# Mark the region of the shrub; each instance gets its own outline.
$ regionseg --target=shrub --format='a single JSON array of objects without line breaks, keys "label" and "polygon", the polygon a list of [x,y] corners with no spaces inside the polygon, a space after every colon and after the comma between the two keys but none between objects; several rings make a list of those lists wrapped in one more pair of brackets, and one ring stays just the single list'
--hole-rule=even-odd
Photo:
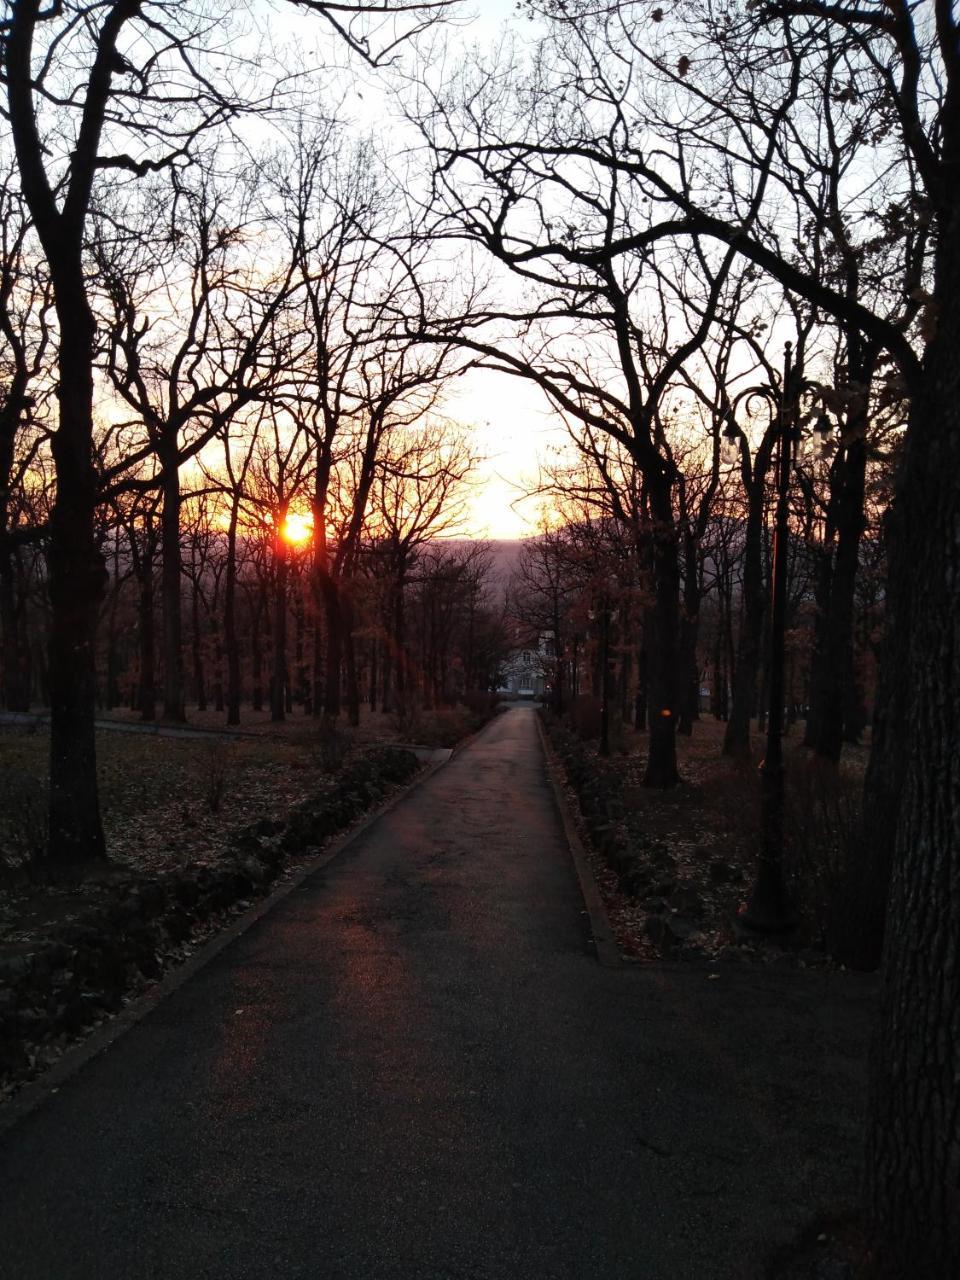
[{"label": "shrub", "polygon": [[395,728],[399,735],[408,741],[416,742],[420,731],[422,712],[422,706],[419,695],[416,691],[408,688],[401,691],[396,691],[394,697],[394,703],[392,720]]},{"label": "shrub", "polygon": [[578,695],[571,703],[569,713],[570,722],[574,730],[581,739],[588,740],[599,738],[600,734],[600,718],[601,702],[599,698],[591,695]]},{"label": "shrub", "polygon": [[323,772],[330,774],[338,772],[343,766],[347,750],[347,741],[346,736],[330,724],[321,724],[309,741],[309,749]]},{"label": "shrub", "polygon": [[204,757],[202,774],[203,800],[210,813],[216,814],[220,812],[222,803],[233,768],[232,752],[225,744],[218,744],[209,746]]},{"label": "shrub", "polygon": [[0,773],[0,879],[21,879],[31,877],[41,862],[46,844],[46,783],[26,770],[6,767]]},{"label": "shrub", "polygon": [[853,888],[856,871],[864,852],[862,846],[862,782],[814,758],[793,767],[788,777],[784,821],[784,858],[789,882],[805,919],[809,920],[821,944],[835,957],[844,961],[856,947],[860,915]]}]

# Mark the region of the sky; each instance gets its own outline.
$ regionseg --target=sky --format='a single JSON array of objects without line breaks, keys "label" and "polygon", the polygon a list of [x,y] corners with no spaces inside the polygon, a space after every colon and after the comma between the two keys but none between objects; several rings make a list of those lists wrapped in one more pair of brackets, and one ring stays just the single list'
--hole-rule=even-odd
[{"label": "sky", "polygon": [[458,382],[448,402],[448,413],[470,427],[473,447],[482,455],[468,509],[465,535],[477,538],[516,539],[536,534],[545,499],[529,492],[536,487],[541,460],[566,440],[566,432],[540,392],[520,379],[477,369]]},{"label": "sky", "polygon": [[[536,486],[541,460],[567,440],[565,429],[540,392],[516,378],[479,370],[455,381],[444,408],[446,413],[470,429],[473,448],[483,458],[476,471],[467,507],[468,513],[459,535],[481,539],[516,539],[536,534],[544,503],[540,496],[524,497],[525,492]],[[463,22],[452,28],[449,38],[454,45],[484,45],[498,40],[510,25],[529,28],[529,22],[517,15],[516,0],[482,0],[462,5]],[[276,32],[303,45],[317,34],[317,18],[286,6],[272,9],[271,25]],[[358,123],[379,122],[381,108],[375,83],[369,74],[355,101],[348,104]]]}]

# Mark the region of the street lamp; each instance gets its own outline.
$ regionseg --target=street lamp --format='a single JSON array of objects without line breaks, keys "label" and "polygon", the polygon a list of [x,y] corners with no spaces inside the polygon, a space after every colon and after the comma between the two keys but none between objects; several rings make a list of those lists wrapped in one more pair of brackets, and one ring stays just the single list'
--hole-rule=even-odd
[{"label": "street lamp", "polygon": [[782,932],[792,927],[796,920],[788,902],[783,873],[784,799],[784,772],[782,746],[789,525],[789,494],[796,453],[804,434],[799,412],[802,397],[813,393],[821,400],[821,409],[813,425],[811,438],[819,457],[827,454],[832,425],[822,406],[824,389],[816,382],[795,377],[791,342],[785,344],[783,376],[778,394],[772,387],[750,388],[737,397],[726,416],[722,443],[725,461],[735,446],[739,453],[740,430],[735,419],[735,408],[743,399],[764,398],[776,415],[776,506],[772,555],[769,700],[765,755],[760,767],[761,785],[761,839],[755,883],[739,919],[752,930],[769,933]]}]

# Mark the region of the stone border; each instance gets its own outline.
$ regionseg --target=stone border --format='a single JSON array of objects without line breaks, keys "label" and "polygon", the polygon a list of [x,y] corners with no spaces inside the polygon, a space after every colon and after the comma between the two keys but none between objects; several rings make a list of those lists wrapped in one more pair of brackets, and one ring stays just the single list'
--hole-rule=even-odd
[{"label": "stone border", "polygon": [[584,847],[569,811],[562,787],[562,782],[556,757],[539,714],[535,713],[538,733],[545,760],[547,773],[576,872],[582,896],[590,922],[591,940],[596,959],[604,968],[623,968],[624,961],[614,935]]},{"label": "stone border", "polygon": [[[440,769],[449,755],[442,753],[422,770],[412,753],[380,747],[348,764],[335,792],[320,805],[299,804],[285,824],[264,822],[236,834],[229,846],[233,853],[216,868],[185,868],[158,878],[120,883],[117,899],[65,928],[65,935],[39,944],[35,953],[5,961],[7,1010],[0,1010],[0,1029],[5,1022],[8,1046],[39,1046],[45,1038],[24,1034],[23,1009],[37,1009],[39,1002],[55,1003],[54,1023],[69,1034],[80,1034],[105,1014],[107,1019],[71,1045],[47,1068],[25,1081],[16,1094],[0,1106],[0,1134],[144,1016],[314,872],[329,863],[380,817]],[[157,945],[172,947],[189,940],[192,931],[257,891],[268,893],[183,960],[157,954]],[[267,889],[297,850],[312,852],[305,864],[271,891]],[[382,752],[398,758],[374,780],[359,775]],[[144,977],[157,983],[124,1007],[129,992]]]}]

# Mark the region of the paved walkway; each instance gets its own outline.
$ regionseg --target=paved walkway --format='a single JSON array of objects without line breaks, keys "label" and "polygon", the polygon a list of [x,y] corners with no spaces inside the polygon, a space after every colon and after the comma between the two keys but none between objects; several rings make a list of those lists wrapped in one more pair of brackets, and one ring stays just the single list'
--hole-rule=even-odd
[{"label": "paved walkway", "polygon": [[0,1140],[0,1277],[27,1280],[306,1277],[322,1280],[717,1280],[751,1275],[761,1247],[784,1238],[810,1212],[851,1188],[866,999],[863,984],[834,977],[726,969],[712,981],[703,969],[602,969],[586,951],[583,911],[529,708],[503,714],[483,734]]}]

